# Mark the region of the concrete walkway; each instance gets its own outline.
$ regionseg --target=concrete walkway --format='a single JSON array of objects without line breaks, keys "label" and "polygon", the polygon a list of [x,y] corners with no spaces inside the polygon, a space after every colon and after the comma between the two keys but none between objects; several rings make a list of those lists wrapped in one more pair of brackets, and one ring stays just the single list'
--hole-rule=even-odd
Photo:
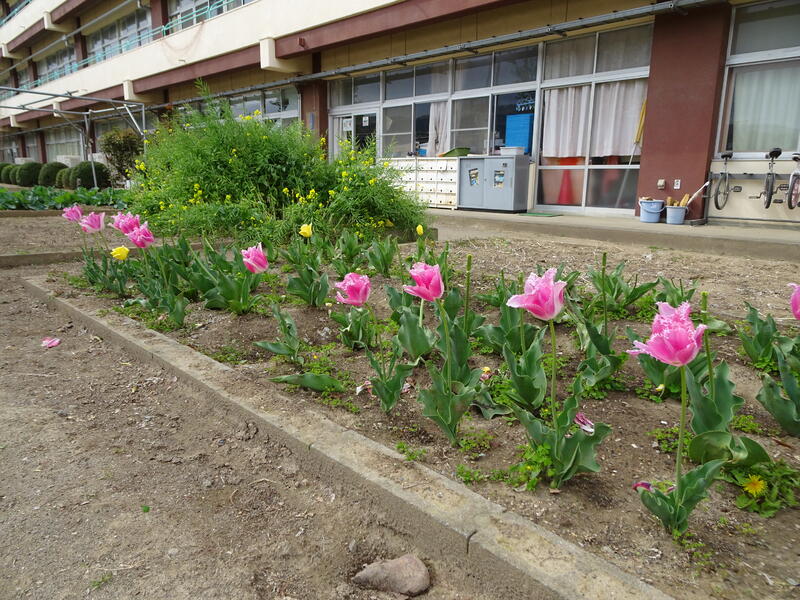
[{"label": "concrete walkway", "polygon": [[586,240],[634,244],[707,253],[718,255],[731,255],[773,260],[800,261],[800,221],[795,228],[759,226],[706,225],[698,226],[641,223],[637,217],[603,217],[579,215],[534,216],[517,214],[456,210],[429,209],[428,213],[439,232],[439,240],[445,241],[481,237],[508,237],[533,239],[542,234]]}]

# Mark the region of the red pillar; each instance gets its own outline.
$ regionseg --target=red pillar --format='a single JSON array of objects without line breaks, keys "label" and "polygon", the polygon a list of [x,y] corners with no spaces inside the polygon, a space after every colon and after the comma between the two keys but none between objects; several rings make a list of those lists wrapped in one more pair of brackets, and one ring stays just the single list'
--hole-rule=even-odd
[{"label": "red pillar", "polygon": [[[705,182],[713,153],[717,129],[720,98],[732,7],[725,3],[689,11],[688,15],[670,14],[658,15],[655,20],[640,171],[637,192],[638,196],[681,198],[686,192],[691,194]],[[692,203],[687,219],[703,218],[705,210],[700,199]],[[666,179],[667,188],[663,190],[657,189],[657,179]],[[680,190],[674,190],[673,184],[676,179],[682,180]]]},{"label": "red pillar", "polygon": [[298,87],[301,105],[301,117],[303,122],[313,133],[319,137],[327,137],[328,120],[327,99],[327,81],[314,81],[302,85]]},{"label": "red pillar", "polygon": [[[164,26],[168,21],[168,0],[151,0],[150,4],[151,14],[151,28],[155,30]],[[154,39],[161,37],[160,33],[154,33]]]}]

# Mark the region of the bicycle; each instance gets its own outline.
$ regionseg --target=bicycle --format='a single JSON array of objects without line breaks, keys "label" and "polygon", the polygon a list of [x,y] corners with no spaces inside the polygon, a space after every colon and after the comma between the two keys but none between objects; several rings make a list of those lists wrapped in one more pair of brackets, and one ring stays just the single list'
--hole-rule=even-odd
[{"label": "bicycle", "polygon": [[782,153],[782,148],[774,148],[765,155],[765,156],[769,161],[768,171],[765,176],[764,183],[764,188],[761,193],[764,197],[764,208],[768,209],[772,203],[772,200],[775,189],[775,183],[774,162]]},{"label": "bicycle", "polygon": [[797,164],[796,168],[790,175],[788,188],[786,196],[786,202],[789,209],[793,209],[797,207],[800,202],[800,153],[793,153],[792,158]]},{"label": "bicycle", "polygon": [[732,157],[733,153],[730,151],[721,153],[721,157],[724,161],[724,169],[720,176],[713,193],[713,199],[716,209],[721,211],[727,203],[731,190],[728,169],[728,160]]}]

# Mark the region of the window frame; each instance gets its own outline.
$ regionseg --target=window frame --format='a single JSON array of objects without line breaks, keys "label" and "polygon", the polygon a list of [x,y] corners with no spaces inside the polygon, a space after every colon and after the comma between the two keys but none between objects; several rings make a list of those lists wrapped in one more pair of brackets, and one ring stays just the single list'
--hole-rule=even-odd
[{"label": "window frame", "polygon": [[[730,115],[728,111],[733,91],[731,84],[731,72],[734,68],[744,66],[756,66],[796,61],[800,61],[800,45],[778,49],[745,53],[732,54],[737,10],[745,6],[751,6],[759,4],[769,4],[775,0],[768,0],[764,2],[759,2],[733,7],[728,34],[728,38],[720,101],[718,109],[718,118],[713,160],[721,160],[721,153],[725,151],[723,135],[727,134]],[[764,155],[768,148],[762,151],[740,152],[733,151],[732,160],[754,160],[767,161]],[[790,160],[788,155],[777,160]],[[800,151],[798,147],[788,152]]]}]

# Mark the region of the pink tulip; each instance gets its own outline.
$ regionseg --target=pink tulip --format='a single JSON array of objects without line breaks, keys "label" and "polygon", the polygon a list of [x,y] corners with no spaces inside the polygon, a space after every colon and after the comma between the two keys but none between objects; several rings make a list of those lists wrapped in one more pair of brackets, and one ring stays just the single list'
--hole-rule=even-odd
[{"label": "pink tulip", "polygon": [[578,412],[574,418],[574,423],[579,426],[580,429],[589,434],[593,434],[595,430],[594,423],[587,418],[584,413]]},{"label": "pink tulip", "polygon": [[792,283],[788,286],[793,287],[793,291],[790,302],[792,311],[796,319],[800,320],[800,285]]},{"label": "pink tulip", "polygon": [[343,291],[347,295],[343,296],[339,291],[336,296],[336,301],[358,307],[362,306],[368,300],[371,290],[371,283],[368,276],[350,272],[346,275],[342,281],[335,284],[335,287]]},{"label": "pink tulip", "polygon": [[61,342],[60,338],[45,337],[42,341],[41,346],[48,349],[58,346]]},{"label": "pink tulip", "polygon": [[444,287],[439,265],[432,266],[419,262],[413,265],[409,272],[417,286],[403,286],[404,291],[409,294],[431,302],[441,297],[444,291]]},{"label": "pink tulip", "polygon": [[128,234],[136,228],[140,226],[140,219],[139,215],[132,215],[130,212],[126,214],[119,212],[114,218],[112,226],[124,234]]},{"label": "pink tulip", "polygon": [[267,270],[269,265],[268,261],[263,251],[261,242],[258,245],[250,247],[245,250],[241,250],[244,264],[249,271],[255,274],[261,273]]},{"label": "pink tulip", "polygon": [[524,294],[510,296],[507,302],[508,306],[527,310],[536,317],[544,321],[551,321],[560,314],[564,305],[564,295],[567,282],[555,280],[556,269],[550,268],[541,278],[532,272],[524,284]]},{"label": "pink tulip", "polygon": [[82,217],[82,211],[78,204],[74,204],[73,206],[69,207],[63,209],[63,217],[69,221],[79,223]]},{"label": "pink tulip", "polygon": [[154,242],[154,237],[149,229],[146,221],[141,227],[136,227],[126,235],[133,244],[140,248],[146,248]]},{"label": "pink tulip", "polygon": [[651,336],[646,343],[634,341],[636,349],[627,351],[633,355],[644,353],[649,355],[663,363],[675,366],[685,366],[695,358],[701,349],[703,336],[706,326],[701,324],[695,329],[689,317],[690,307],[688,303],[684,303],[676,309],[664,302],[658,304],[659,312],[654,319]]},{"label": "pink tulip", "polygon": [[644,481],[640,481],[633,484],[632,488],[637,491],[641,489],[652,493],[654,489],[651,483]]},{"label": "pink tulip", "polygon": [[84,232],[89,233],[97,233],[104,229],[105,223],[104,224],[105,213],[99,213],[91,212],[89,215],[85,216],[80,219],[80,224]]}]

